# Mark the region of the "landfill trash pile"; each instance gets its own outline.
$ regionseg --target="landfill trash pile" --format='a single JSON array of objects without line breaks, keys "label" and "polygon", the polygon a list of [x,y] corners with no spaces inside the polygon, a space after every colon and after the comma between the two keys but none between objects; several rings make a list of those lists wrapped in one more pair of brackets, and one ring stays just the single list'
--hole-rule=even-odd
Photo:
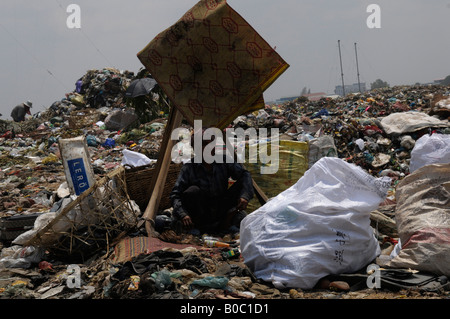
[{"label": "landfill trash pile", "polygon": [[[369,289],[366,284],[368,274],[331,274],[320,281],[311,289],[281,288],[257,278],[246,263],[240,249],[240,233],[226,234],[212,234],[212,239],[190,234],[178,234],[168,229],[165,223],[171,216],[171,208],[160,210],[157,220],[159,238],[148,239],[143,229],[137,226],[127,230],[84,259],[65,258],[41,247],[12,244],[17,237],[32,228],[38,216],[61,211],[72,197],[65,173],[59,140],[83,136],[86,141],[93,172],[96,182],[121,166],[128,151],[136,152],[150,159],[145,165],[155,165],[168,114],[162,114],[149,123],[139,123],[124,99],[125,90],[135,77],[132,72],[106,68],[102,70],[90,70],[81,79],[77,89],[51,105],[48,109],[21,123],[0,122],[0,214],[1,222],[0,263],[0,299],[63,299],[143,298],[184,299],[275,299],[320,298],[325,299],[388,298],[449,298],[448,290],[442,289],[446,279],[435,273],[440,282],[428,277],[423,280],[437,285],[418,290],[390,273],[382,277],[381,285],[393,289]],[[380,246],[381,255],[388,256],[398,247],[399,233],[396,222],[396,186],[410,174],[411,153],[421,137],[431,134],[450,135],[449,87],[437,86],[399,86],[336,98],[323,98],[318,101],[309,101],[303,97],[288,103],[267,105],[264,109],[237,117],[229,127],[279,128],[282,140],[304,142],[312,146],[320,137],[328,137],[335,147],[336,152],[330,155],[357,166],[375,178],[389,177],[391,181],[385,198],[377,209],[370,212],[370,225]],[[127,256],[120,255],[133,239],[133,247],[143,247],[143,253],[136,252]],[[417,284],[421,273],[414,271],[408,274]],[[390,116],[399,116],[405,123],[399,126],[398,120],[390,121]]]},{"label": "landfill trash pile", "polygon": [[[323,98],[318,101],[309,101],[302,96],[292,102],[271,105],[260,111],[238,117],[234,122],[234,127],[278,127],[284,138],[301,141],[309,141],[325,135],[333,137],[337,150],[339,158],[343,158],[364,168],[375,175],[384,169],[391,169],[401,174],[407,174],[409,154],[413,147],[416,140],[426,133],[439,132],[445,134],[450,134],[448,123],[450,110],[439,106],[447,101],[450,93],[448,87],[434,86],[400,86],[390,88],[378,89],[359,94],[354,94],[336,98]],[[400,118],[405,116],[405,112],[418,116],[417,121],[408,127],[409,119],[404,123],[396,123],[403,128],[392,131],[391,122],[398,122],[396,115]],[[395,117],[388,122],[390,116]]]},{"label": "landfill trash pile", "polygon": [[93,108],[121,106],[126,89],[129,85],[134,77],[134,72],[122,71],[111,68],[105,68],[102,70],[89,70],[79,81],[81,82],[74,92],[67,94],[67,98],[74,104],[80,106],[87,106]]}]

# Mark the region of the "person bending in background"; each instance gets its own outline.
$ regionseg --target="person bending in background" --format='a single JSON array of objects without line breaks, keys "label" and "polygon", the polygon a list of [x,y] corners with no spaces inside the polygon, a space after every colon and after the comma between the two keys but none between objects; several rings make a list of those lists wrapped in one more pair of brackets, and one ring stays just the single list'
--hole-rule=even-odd
[{"label": "person bending in background", "polygon": [[32,102],[30,101],[28,101],[26,102],[16,106],[14,108],[11,113],[11,116],[15,122],[20,122],[25,121],[25,118],[26,114],[32,115],[31,114],[30,109],[32,106]]}]

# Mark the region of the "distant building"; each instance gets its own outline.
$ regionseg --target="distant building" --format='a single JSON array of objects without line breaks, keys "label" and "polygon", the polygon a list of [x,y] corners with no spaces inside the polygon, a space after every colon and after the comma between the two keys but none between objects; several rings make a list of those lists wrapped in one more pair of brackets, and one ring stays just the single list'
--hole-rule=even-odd
[{"label": "distant building", "polygon": [[437,80],[433,80],[432,82],[428,82],[424,83],[417,82],[416,85],[424,85],[428,86],[433,85],[441,85],[444,81],[446,79],[439,79]]},{"label": "distant building", "polygon": [[292,101],[298,98],[300,96],[294,96],[292,97],[284,97],[276,100],[276,103],[285,103],[291,101]]},{"label": "distant building", "polygon": [[[311,101],[315,101],[319,100],[323,97],[327,96],[327,94],[322,92],[318,92],[320,93],[313,93],[301,95],[305,97],[306,97]],[[284,97],[277,100],[276,99],[276,103],[284,103],[295,100],[296,99],[300,97],[301,96],[294,96],[292,97]]]},{"label": "distant building", "polygon": [[308,98],[311,101],[315,101],[319,100],[327,95],[327,94],[323,92],[318,92],[320,93],[316,93],[304,94],[303,96]]},{"label": "distant building", "polygon": [[[361,92],[362,93],[366,91],[366,84],[364,83],[359,83],[361,84],[356,83],[355,84],[349,85],[345,85],[345,94],[353,93],[357,93]],[[335,87],[335,94],[342,96],[344,95],[344,93],[342,85],[340,85]]]}]

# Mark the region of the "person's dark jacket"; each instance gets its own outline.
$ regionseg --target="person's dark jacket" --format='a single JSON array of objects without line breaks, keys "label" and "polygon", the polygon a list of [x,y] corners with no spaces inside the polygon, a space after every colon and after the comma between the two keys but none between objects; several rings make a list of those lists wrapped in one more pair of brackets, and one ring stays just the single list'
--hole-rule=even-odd
[{"label": "person's dark jacket", "polygon": [[11,116],[15,122],[21,122],[25,120],[25,116],[26,114],[30,114],[29,112],[29,108],[23,104],[22,104],[15,106],[11,113]]},{"label": "person's dark jacket", "polygon": [[212,163],[212,174],[207,172],[202,163],[194,163],[193,160],[183,165],[177,180],[172,190],[170,197],[173,208],[173,214],[175,218],[181,219],[187,215],[182,205],[182,195],[185,190],[193,185],[197,186],[212,199],[217,199],[218,204],[227,191],[230,177],[236,181],[242,181],[242,185],[240,197],[250,201],[254,195],[252,180],[250,173],[239,163]]}]

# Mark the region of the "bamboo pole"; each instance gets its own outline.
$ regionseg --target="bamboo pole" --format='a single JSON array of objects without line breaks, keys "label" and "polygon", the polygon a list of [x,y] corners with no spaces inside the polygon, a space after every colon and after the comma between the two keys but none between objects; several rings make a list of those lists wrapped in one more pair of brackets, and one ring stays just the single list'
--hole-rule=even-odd
[{"label": "bamboo pole", "polygon": [[154,224],[154,219],[156,215],[164,188],[171,161],[171,153],[174,142],[171,138],[172,131],[181,125],[183,117],[181,113],[174,107],[172,107],[170,112],[168,121],[166,125],[155,170],[150,187],[151,191],[152,191],[150,199],[142,218],[145,223],[145,228],[149,237],[155,235]]}]

